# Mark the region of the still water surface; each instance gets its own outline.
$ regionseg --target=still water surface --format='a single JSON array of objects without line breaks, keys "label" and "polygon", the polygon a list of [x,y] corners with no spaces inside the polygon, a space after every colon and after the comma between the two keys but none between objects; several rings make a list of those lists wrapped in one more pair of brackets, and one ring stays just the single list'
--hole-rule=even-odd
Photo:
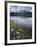
[{"label": "still water surface", "polygon": [[18,24],[26,26],[30,26],[31,28],[32,24],[32,17],[24,17],[16,16],[12,16],[9,18]]}]

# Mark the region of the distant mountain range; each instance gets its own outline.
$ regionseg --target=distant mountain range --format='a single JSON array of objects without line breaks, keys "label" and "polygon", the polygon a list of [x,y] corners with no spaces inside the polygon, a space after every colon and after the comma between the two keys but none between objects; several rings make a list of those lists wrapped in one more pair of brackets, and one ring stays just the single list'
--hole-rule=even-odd
[{"label": "distant mountain range", "polygon": [[24,11],[19,11],[19,13],[32,13],[30,11],[22,10]]},{"label": "distant mountain range", "polygon": [[32,12],[24,10],[20,10],[19,12],[15,11],[17,12],[10,12],[13,13],[32,13]]}]

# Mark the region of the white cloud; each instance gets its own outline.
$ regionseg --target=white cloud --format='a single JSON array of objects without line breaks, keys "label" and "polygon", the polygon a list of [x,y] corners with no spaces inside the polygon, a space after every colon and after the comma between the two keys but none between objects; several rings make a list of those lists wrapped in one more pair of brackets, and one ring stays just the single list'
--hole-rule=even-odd
[{"label": "white cloud", "polygon": [[17,12],[25,10],[28,11],[32,12],[32,7],[22,6],[11,6],[10,8],[10,12]]}]

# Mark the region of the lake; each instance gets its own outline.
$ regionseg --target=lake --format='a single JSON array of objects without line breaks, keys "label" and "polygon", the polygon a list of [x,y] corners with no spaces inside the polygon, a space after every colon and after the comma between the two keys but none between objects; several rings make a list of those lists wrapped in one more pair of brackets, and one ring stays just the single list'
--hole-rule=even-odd
[{"label": "lake", "polygon": [[10,20],[13,20],[16,24],[23,25],[29,27],[27,26],[32,27],[32,17],[28,17],[16,16],[10,16]]}]

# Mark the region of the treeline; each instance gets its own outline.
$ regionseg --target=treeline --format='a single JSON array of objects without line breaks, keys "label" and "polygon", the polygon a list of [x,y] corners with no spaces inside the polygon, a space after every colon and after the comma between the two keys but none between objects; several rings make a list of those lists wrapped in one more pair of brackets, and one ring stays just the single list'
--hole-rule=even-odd
[{"label": "treeline", "polygon": [[18,13],[10,12],[10,16],[23,16],[28,17],[32,17],[32,13],[31,12],[27,13]]}]

